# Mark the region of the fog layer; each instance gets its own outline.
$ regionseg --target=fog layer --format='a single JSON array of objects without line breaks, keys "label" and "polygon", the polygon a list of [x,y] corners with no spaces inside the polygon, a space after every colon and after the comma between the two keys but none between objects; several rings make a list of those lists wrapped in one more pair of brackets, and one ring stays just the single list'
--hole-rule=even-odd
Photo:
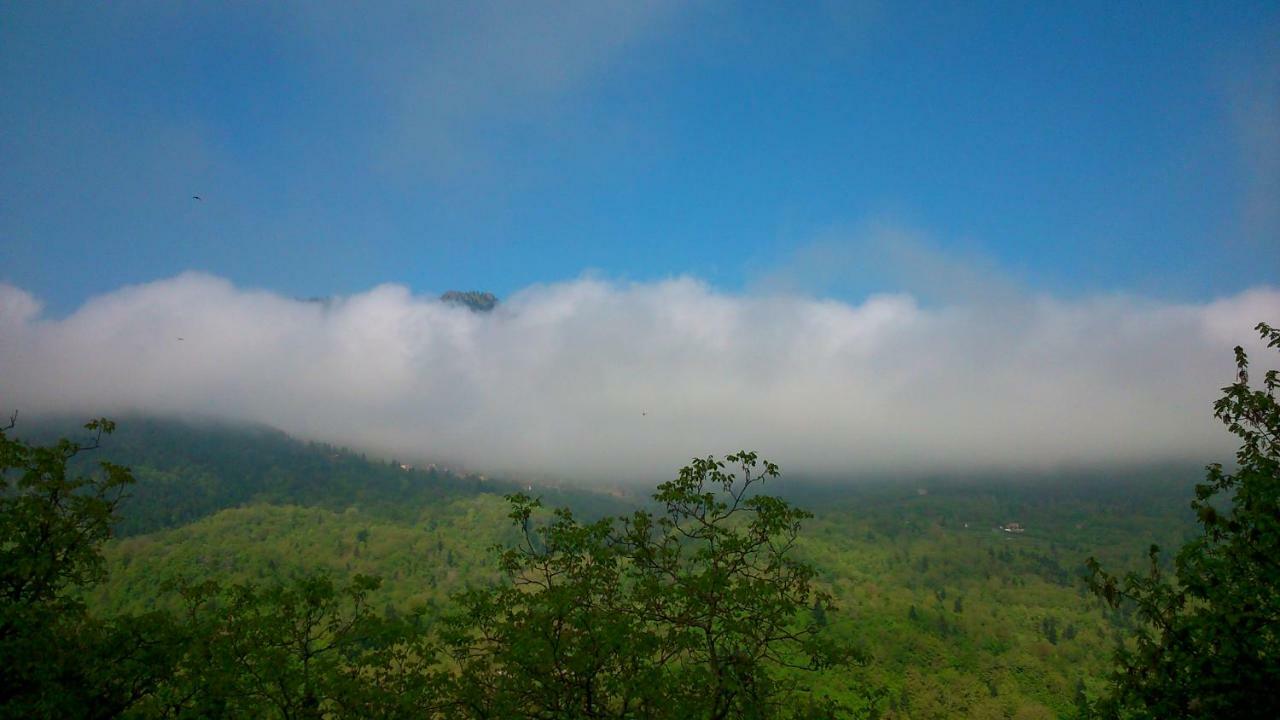
[{"label": "fog layer", "polygon": [[490,313],[477,313],[390,285],[318,303],[237,287],[218,277],[186,274],[92,298],[68,318],[45,318],[37,300],[19,288],[0,285],[0,411],[93,415],[133,412],[211,416],[268,423],[304,438],[328,440],[413,461],[435,459],[490,473],[519,472],[613,481],[666,476],[690,457],[753,447],[794,472],[856,476],[877,473],[1019,471],[1098,463],[1229,459],[1233,443],[1211,414],[1211,403],[1233,374],[1232,346],[1252,347],[1265,367],[1276,365],[1254,341],[1253,324],[1280,320],[1280,291],[1264,287],[1203,304],[1171,304],[1124,296],[1078,298],[1020,297],[1000,304],[967,302],[924,305],[909,295],[879,295],[854,304],[789,295],[727,295],[691,278],[635,284],[586,279],[524,289]]}]

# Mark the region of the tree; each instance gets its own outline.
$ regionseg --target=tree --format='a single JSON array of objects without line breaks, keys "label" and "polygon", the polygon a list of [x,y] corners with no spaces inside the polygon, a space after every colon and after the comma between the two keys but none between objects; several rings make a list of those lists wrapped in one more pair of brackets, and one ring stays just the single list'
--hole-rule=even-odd
[{"label": "tree", "polygon": [[0,433],[0,599],[5,615],[0,617],[0,637],[10,637],[23,623],[22,614],[73,611],[82,607],[80,600],[67,587],[95,583],[103,577],[100,543],[110,536],[114,512],[132,478],[128,469],[103,461],[100,475],[76,476],[68,473],[67,462],[80,452],[98,447],[101,435],[115,430],[112,422],[98,419],[83,426],[96,434],[92,443],[84,446],[63,438],[51,447],[33,447],[20,440],[8,438],[5,433],[14,427],[16,417]]},{"label": "tree", "polygon": [[310,720],[348,718],[432,718],[447,701],[441,693],[436,652],[412,618],[382,617],[371,611],[367,596],[381,584],[376,578],[358,575],[343,589],[321,572],[262,587],[247,583],[224,588],[213,581],[182,585],[181,592],[186,605],[181,656],[170,679],[136,707],[131,715],[143,718],[253,717]]},{"label": "tree", "polygon": [[815,598],[811,611],[811,616],[814,623],[819,627],[826,627],[828,623],[825,606],[820,598]]},{"label": "tree", "polygon": [[100,546],[111,534],[116,509],[133,477],[127,468],[100,461],[97,472],[79,476],[69,471],[68,462],[79,453],[99,447],[101,437],[114,431],[114,423],[100,418],[83,426],[94,435],[87,445],[64,439],[43,448],[6,436],[16,423],[16,415],[0,432],[0,678],[0,717],[112,717],[143,697],[163,676],[171,658],[171,626],[162,616],[94,618],[87,613],[79,591],[101,581],[104,572]]},{"label": "tree", "polygon": [[1041,630],[1046,640],[1050,643],[1056,645],[1059,639],[1057,625],[1058,627],[1057,619],[1052,617],[1044,617],[1041,622]]},{"label": "tree", "polygon": [[720,718],[825,717],[836,711],[831,703],[810,696],[788,671],[822,669],[856,660],[850,652],[829,643],[807,611],[815,604],[828,605],[831,598],[812,587],[814,569],[789,555],[807,513],[757,491],[761,483],[778,475],[777,467],[746,451],[724,458],[697,459],[653,495],[662,512],[638,511],[629,516],[582,524],[566,509],[557,509],[545,525],[535,528],[541,503],[524,495],[511,495],[511,518],[525,536],[521,546],[503,552],[501,566],[509,582],[504,587],[465,594],[446,641],[459,668],[455,686],[460,716],[530,718]]},{"label": "tree", "polygon": [[[1114,609],[1128,603],[1144,623],[1128,645],[1117,649],[1110,693],[1096,704],[1095,711],[1101,717],[1146,718],[1280,718],[1280,576],[1280,406],[1275,395],[1280,382],[1276,369],[1265,373],[1261,390],[1249,385],[1249,359],[1242,348],[1235,347],[1237,377],[1214,406],[1214,414],[1241,442],[1233,473],[1218,464],[1209,465],[1205,483],[1197,485],[1193,505],[1202,533],[1181,548],[1175,558],[1173,583],[1163,577],[1156,545],[1149,550],[1150,566],[1146,574],[1131,573],[1120,578],[1103,571],[1095,558],[1088,559],[1090,589]],[[1280,331],[1261,323],[1256,328],[1269,348],[1280,348]]]}]

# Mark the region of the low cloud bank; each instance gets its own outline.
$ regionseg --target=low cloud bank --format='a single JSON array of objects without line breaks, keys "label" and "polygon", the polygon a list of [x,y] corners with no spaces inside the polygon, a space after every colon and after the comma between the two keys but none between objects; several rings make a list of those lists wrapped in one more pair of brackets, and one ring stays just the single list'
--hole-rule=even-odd
[{"label": "low cloud bank", "polygon": [[410,459],[440,459],[489,473],[519,472],[612,481],[664,477],[692,456],[754,447],[793,473],[844,475],[1034,470],[1083,464],[1228,460],[1234,444],[1211,415],[1211,404],[1233,373],[1231,347],[1243,343],[1268,369],[1276,364],[1255,341],[1254,323],[1280,320],[1280,290],[1256,289],[1204,304],[1170,304],[1117,295],[1069,300],[1029,296],[1001,306],[966,303],[924,306],[908,295],[882,295],[854,304],[792,296],[725,295],[692,278],[630,285],[589,279],[525,289],[489,313],[477,313],[389,285],[319,304],[241,288],[214,276],[187,274],[98,296],[64,319],[43,318],[38,300],[18,288],[0,285],[0,411],[93,415],[140,412],[224,417],[267,423],[302,437],[332,441]]}]

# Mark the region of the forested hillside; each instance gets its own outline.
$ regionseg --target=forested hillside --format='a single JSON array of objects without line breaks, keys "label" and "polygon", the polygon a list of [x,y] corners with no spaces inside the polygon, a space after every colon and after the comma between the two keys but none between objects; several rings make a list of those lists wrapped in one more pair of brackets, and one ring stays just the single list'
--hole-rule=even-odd
[{"label": "forested hillside", "polygon": [[[1109,608],[1087,591],[1085,558],[1096,555],[1115,570],[1139,569],[1147,545],[1177,546],[1194,531],[1194,519],[1186,501],[1195,473],[1187,468],[1154,468],[1139,472],[1013,478],[773,485],[793,502],[816,510],[789,546],[797,561],[812,567],[815,596],[797,620],[831,643],[848,648],[856,660],[807,672],[782,668],[781,675],[859,716],[895,718],[1021,718],[1082,717],[1090,702],[1105,693],[1112,650],[1139,626],[1130,604]],[[304,443],[267,428],[133,418],[92,452],[75,454],[72,464],[88,471],[90,459],[132,464],[137,478],[117,507],[116,537],[104,546],[103,582],[88,586],[88,611],[108,617],[190,612],[203,587],[268,589],[295,582],[324,598],[331,588],[357,588],[358,607],[387,623],[409,619],[428,634],[448,633],[468,592],[503,587],[514,578],[497,551],[517,546],[523,537],[502,494],[518,486],[439,470],[416,470],[321,444]],[[623,500],[591,493],[545,489],[551,503],[575,505],[586,518],[626,510]],[[308,595],[287,596],[230,595],[225,602],[298,602]],[[27,434],[37,439],[59,428],[45,423]],[[541,510],[532,518],[542,524],[556,520]]]},{"label": "forested hillside", "polygon": [[[1084,588],[1084,559],[1094,554],[1121,568],[1137,568],[1147,544],[1176,545],[1193,529],[1186,501],[1195,472],[1184,467],[1133,473],[968,481],[864,482],[826,487],[785,482],[776,486],[799,505],[816,511],[795,546],[796,555],[817,568],[816,581],[832,598],[806,611],[827,636],[849,642],[867,656],[864,666],[823,672],[808,682],[849,704],[898,718],[1073,716],[1080,697],[1100,691],[1114,644],[1133,621],[1127,614],[1105,610]],[[440,618],[460,590],[491,585],[501,579],[493,547],[517,542],[502,494],[515,486],[440,470],[410,470],[327,445],[303,443],[270,429],[132,418],[96,453],[132,465],[139,479],[121,508],[120,536],[106,546],[107,580],[88,595],[93,607],[108,612],[177,608],[182,599],[170,589],[181,582],[270,583],[322,570],[342,585],[362,574],[380,576],[384,583],[370,594],[370,605],[383,615]],[[571,503],[592,517],[623,505],[613,497],[547,490],[549,505]]]},{"label": "forested hillside", "polygon": [[[124,537],[181,526],[227,509],[253,504],[283,505],[322,508],[341,513],[353,509],[374,513],[377,517],[411,523],[423,512],[457,499],[486,494],[497,496],[519,489],[514,482],[490,479],[444,467],[416,467],[394,460],[372,460],[360,453],[322,443],[299,441],[272,427],[206,420],[184,420],[124,416],[106,444],[93,455],[74,457],[72,466],[83,469],[105,459],[129,467],[136,479],[120,511],[116,534]],[[83,437],[77,419],[56,417],[21,422],[19,436],[46,443],[63,436]],[[589,516],[612,512],[623,506],[612,498],[599,494],[547,488],[540,490],[555,501],[569,505]]]},{"label": "forested hillside", "polygon": [[[1137,479],[1114,477],[1081,493],[1075,485],[1003,486],[981,485],[935,489],[922,496],[916,488],[854,489],[852,497],[818,512],[798,551],[819,568],[821,581],[831,589],[839,612],[820,612],[832,633],[864,648],[872,660],[858,673],[825,679],[837,686],[856,676],[860,684],[883,690],[880,707],[888,718],[1047,718],[1076,716],[1081,694],[1096,695],[1103,688],[1112,649],[1132,625],[1132,616],[1104,611],[1084,586],[1084,558],[1098,554],[1123,567],[1138,567],[1141,549],[1152,543],[1175,544],[1192,530],[1192,516],[1185,506],[1189,483],[1170,480],[1133,485]],[[1016,522],[1024,532],[1001,530]]]}]

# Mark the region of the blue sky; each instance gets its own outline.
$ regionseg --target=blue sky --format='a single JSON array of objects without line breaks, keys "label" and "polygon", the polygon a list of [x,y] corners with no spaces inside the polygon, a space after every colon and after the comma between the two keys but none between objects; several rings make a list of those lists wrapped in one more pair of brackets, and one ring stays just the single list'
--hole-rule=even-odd
[{"label": "blue sky", "polygon": [[[445,461],[485,471],[596,478],[661,475],[692,456],[753,446],[793,471],[844,475],[1230,459],[1230,442],[1210,411],[1216,392],[1233,377],[1231,346],[1243,344],[1268,368],[1252,325],[1280,321],[1280,10],[1276,3],[756,3],[595,0],[573,3],[0,3],[0,410],[118,416],[129,411],[245,419],[395,457]],[[434,300],[446,289],[490,289],[505,302],[482,316]]]},{"label": "blue sky", "polygon": [[927,290],[937,278],[884,260],[884,238],[909,238],[914,252],[1060,298],[1113,292],[1195,303],[1275,281],[1280,264],[1280,7],[1271,2],[1193,3],[735,3],[579,3],[351,4],[4,3],[0,8],[0,281],[26,290],[59,316],[97,294],[194,270],[290,296],[350,294],[390,281],[430,295],[451,288],[489,289],[505,296],[531,285],[596,275],[644,282],[690,274],[729,294],[775,287],[782,272],[787,288],[854,301],[880,290]]}]

